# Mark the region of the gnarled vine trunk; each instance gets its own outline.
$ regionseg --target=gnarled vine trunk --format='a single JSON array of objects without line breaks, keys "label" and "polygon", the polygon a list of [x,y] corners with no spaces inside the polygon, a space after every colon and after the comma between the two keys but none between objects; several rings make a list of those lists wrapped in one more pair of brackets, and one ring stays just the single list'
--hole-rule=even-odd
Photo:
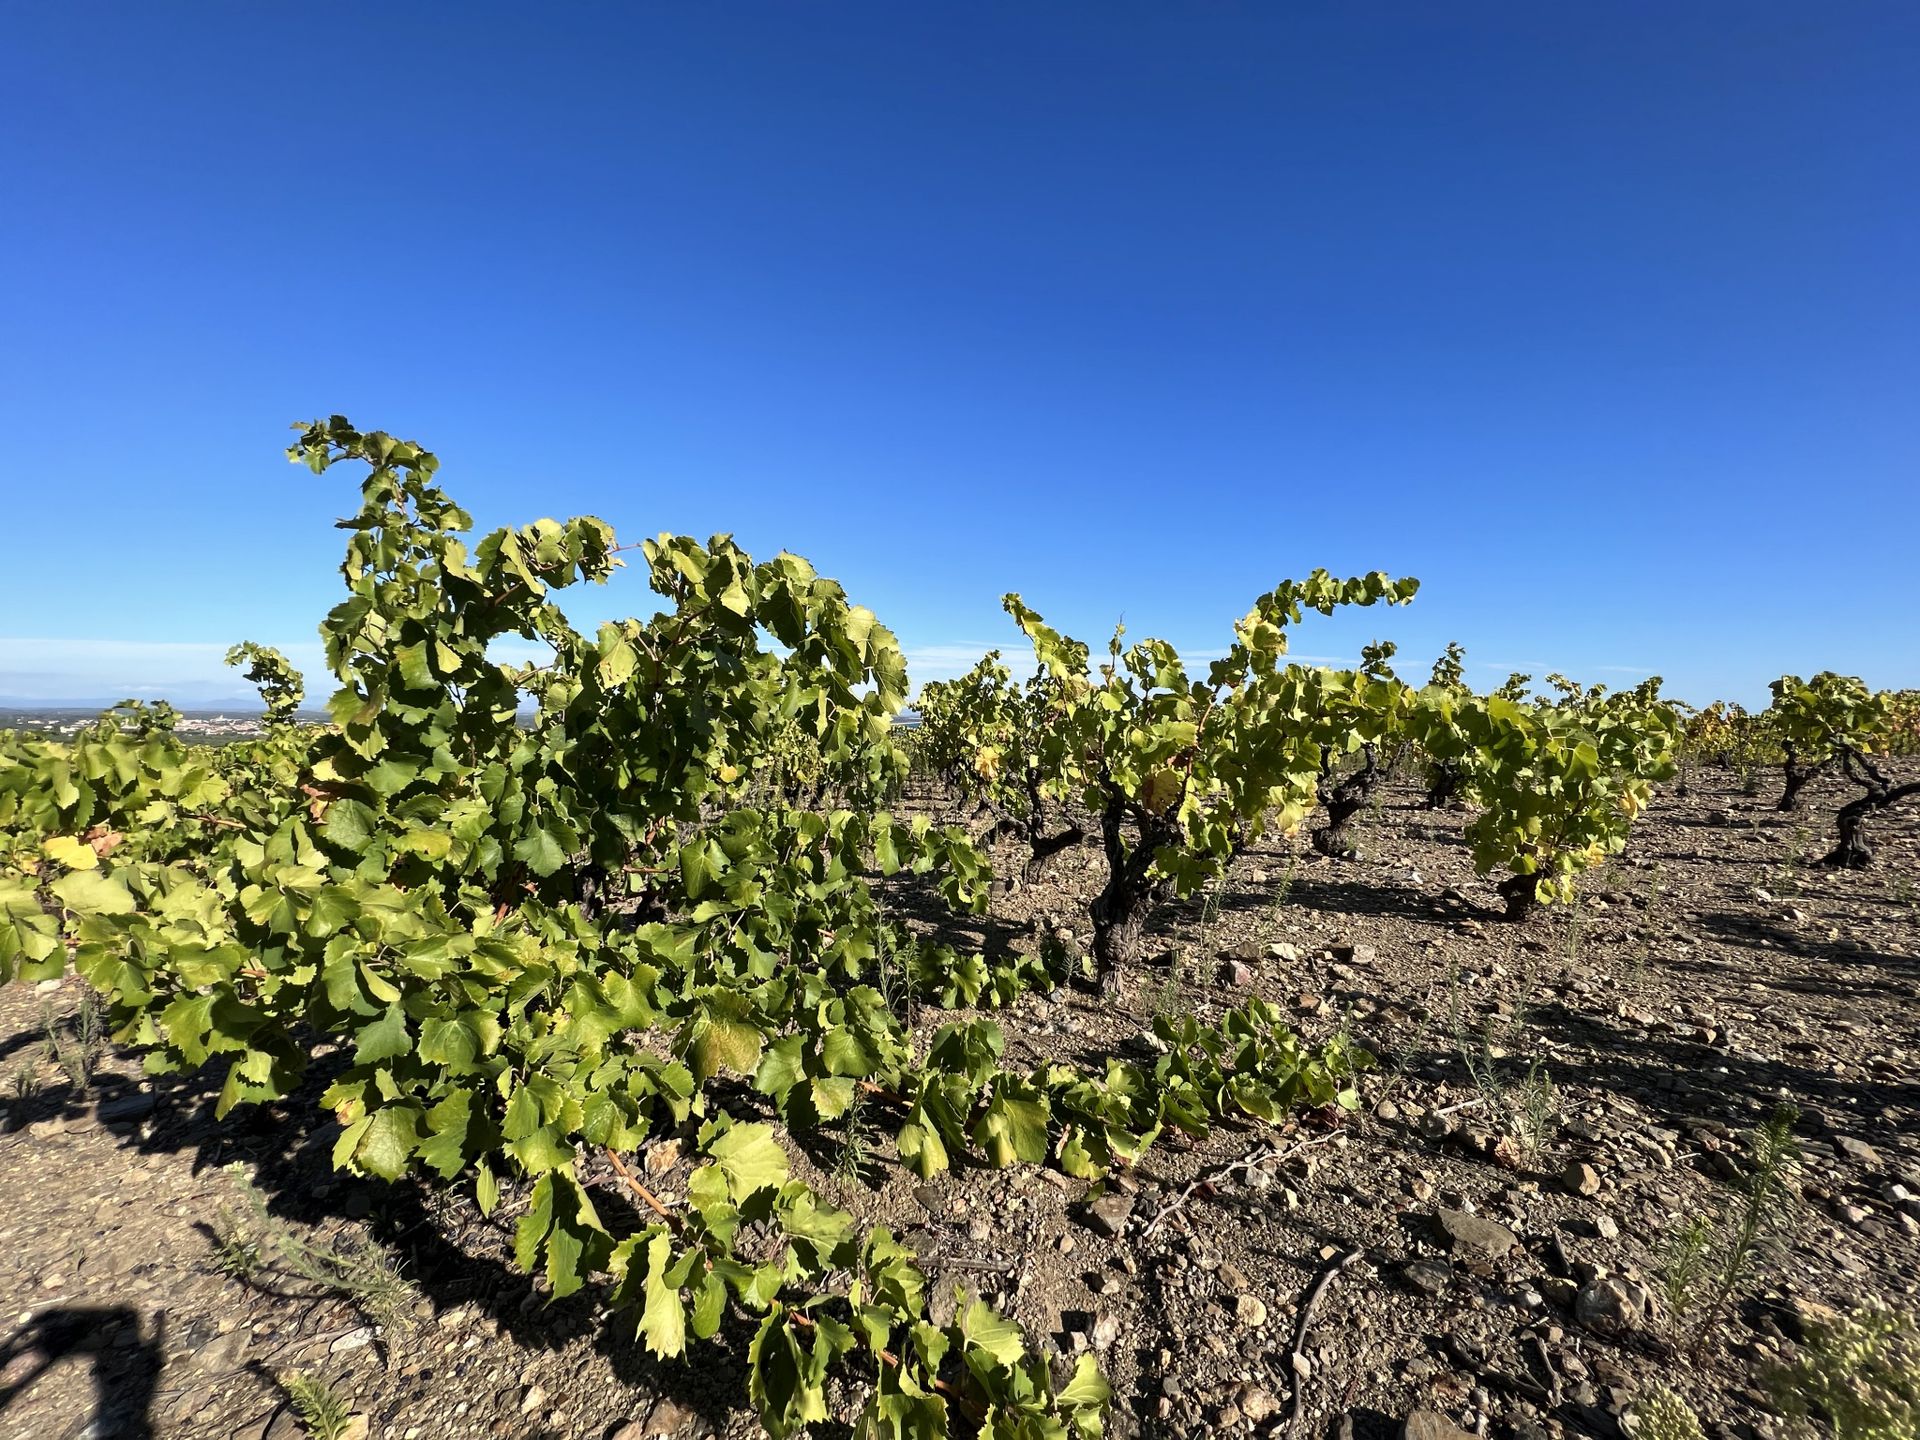
[{"label": "gnarled vine trunk", "polygon": [[1160,833],[1149,817],[1135,816],[1139,833],[1130,847],[1125,833],[1127,811],[1124,800],[1110,800],[1101,816],[1102,839],[1108,867],[1107,880],[1090,907],[1097,983],[1104,994],[1116,992],[1122,967],[1137,965],[1143,958],[1146,922],[1164,896],[1164,883],[1152,875],[1154,853],[1173,837]]},{"label": "gnarled vine trunk", "polygon": [[1798,761],[1790,745],[1785,750],[1784,775],[1784,788],[1776,808],[1782,812],[1796,812],[1800,807],[1801,793],[1807,785],[1830,765],[1832,761],[1826,761],[1803,764]]},{"label": "gnarled vine trunk", "polygon": [[1351,820],[1367,805],[1376,789],[1391,774],[1392,764],[1380,766],[1373,745],[1364,746],[1365,761],[1361,769],[1336,782],[1325,767],[1318,788],[1318,799],[1327,811],[1328,824],[1310,833],[1310,841],[1316,852],[1338,859],[1353,859],[1358,853],[1350,833]]},{"label": "gnarled vine trunk", "polygon": [[1055,834],[1031,833],[1027,837],[1030,853],[1024,867],[1024,878],[1030,882],[1038,878],[1048,861],[1056,855],[1077,845],[1085,839],[1085,831],[1071,822],[1065,824],[1065,828]]},{"label": "gnarled vine trunk", "polygon": [[1506,904],[1505,919],[1510,922],[1522,922],[1528,919],[1538,907],[1537,889],[1539,881],[1539,874],[1511,875],[1497,886],[1497,890]]},{"label": "gnarled vine trunk", "polygon": [[1453,806],[1459,796],[1465,781],[1465,770],[1458,761],[1444,760],[1434,762],[1428,773],[1428,788],[1424,803],[1425,808],[1433,811]]},{"label": "gnarled vine trunk", "polygon": [[1865,787],[1865,792],[1842,807],[1836,818],[1838,834],[1836,848],[1823,859],[1824,865],[1864,870],[1872,864],[1873,852],[1866,839],[1865,823],[1873,814],[1920,793],[1920,781],[1894,786],[1885,774],[1864,757],[1844,749],[1841,754],[1843,768],[1848,777]]}]

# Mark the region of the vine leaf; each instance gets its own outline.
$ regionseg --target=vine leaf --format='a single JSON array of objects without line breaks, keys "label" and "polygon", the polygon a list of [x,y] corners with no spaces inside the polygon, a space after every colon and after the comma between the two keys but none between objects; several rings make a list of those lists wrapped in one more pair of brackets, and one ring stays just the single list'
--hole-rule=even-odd
[{"label": "vine leaf", "polygon": [[683,1353],[685,1346],[686,1315],[679,1291],[665,1283],[671,1260],[671,1240],[667,1233],[660,1231],[648,1243],[644,1304],[639,1330],[651,1352],[662,1358],[673,1358]]}]

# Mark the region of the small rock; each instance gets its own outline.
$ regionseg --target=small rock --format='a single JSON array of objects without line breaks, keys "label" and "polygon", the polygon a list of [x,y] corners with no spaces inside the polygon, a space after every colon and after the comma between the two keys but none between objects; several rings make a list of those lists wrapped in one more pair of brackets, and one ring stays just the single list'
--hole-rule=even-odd
[{"label": "small rock", "polygon": [[1481,1217],[1442,1207],[1436,1211],[1434,1218],[1442,1239],[1455,1253],[1465,1250],[1493,1257],[1501,1256],[1513,1249],[1518,1242],[1513,1232],[1500,1224]]},{"label": "small rock", "polygon": [[1428,1260],[1413,1260],[1400,1267],[1399,1276],[1408,1287],[1421,1294],[1431,1297],[1437,1297],[1445,1292],[1453,1278],[1451,1268],[1442,1263]]},{"label": "small rock", "polygon": [[1586,1197],[1597,1195],[1601,1188],[1601,1177],[1592,1165],[1581,1161],[1571,1161],[1561,1173],[1561,1184],[1571,1193]]},{"label": "small rock", "polygon": [[1645,1321],[1651,1298],[1645,1288],[1620,1277],[1603,1277],[1591,1281],[1580,1290],[1573,1307],[1574,1318],[1584,1326],[1601,1334],[1620,1335],[1638,1329]]},{"label": "small rock", "polygon": [[1268,1309],[1264,1301],[1257,1296],[1249,1293],[1239,1295],[1235,1302],[1235,1314],[1240,1323],[1249,1328],[1258,1328],[1264,1325],[1268,1318]]},{"label": "small rock", "polygon": [[1088,1207],[1089,1222],[1096,1232],[1108,1238],[1119,1238],[1124,1231],[1134,1209],[1135,1197],[1114,1192],[1110,1192],[1095,1199]]},{"label": "small rock", "polygon": [[366,1347],[371,1344],[374,1338],[373,1328],[369,1326],[361,1326],[349,1331],[335,1339],[329,1347],[329,1352],[335,1354],[344,1353]]}]

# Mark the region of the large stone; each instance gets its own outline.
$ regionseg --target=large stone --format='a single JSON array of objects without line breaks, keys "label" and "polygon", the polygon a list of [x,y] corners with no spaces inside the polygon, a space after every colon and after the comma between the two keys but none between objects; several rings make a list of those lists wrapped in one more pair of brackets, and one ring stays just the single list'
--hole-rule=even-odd
[{"label": "large stone", "polygon": [[1278,1414],[1281,1408],[1280,1402],[1271,1393],[1252,1384],[1244,1384],[1236,1395],[1235,1402],[1244,1417],[1257,1425]]},{"label": "large stone", "polygon": [[696,1440],[711,1433],[711,1428],[697,1412],[670,1397],[662,1397],[654,1403],[645,1424],[644,1434],[651,1440]]},{"label": "large stone", "polygon": [[1870,1144],[1851,1136],[1837,1136],[1835,1140],[1835,1148],[1842,1154],[1859,1163],[1876,1168],[1881,1164],[1881,1156]]},{"label": "large stone", "polygon": [[1482,1217],[1442,1207],[1435,1212],[1435,1223],[1443,1241],[1456,1253],[1467,1252],[1492,1257],[1503,1256],[1519,1243],[1513,1232],[1500,1224]]},{"label": "large stone", "polygon": [[1472,1435],[1455,1425],[1437,1412],[1423,1409],[1409,1413],[1404,1423],[1403,1440],[1476,1440]]}]

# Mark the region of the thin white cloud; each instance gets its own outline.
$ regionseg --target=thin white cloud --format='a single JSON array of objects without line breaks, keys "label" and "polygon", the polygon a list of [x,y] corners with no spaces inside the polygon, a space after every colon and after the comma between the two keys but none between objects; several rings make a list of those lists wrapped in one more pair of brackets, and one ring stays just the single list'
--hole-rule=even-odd
[{"label": "thin white cloud", "polygon": [[1033,674],[1038,668],[1037,656],[1027,644],[999,644],[976,642],[955,642],[903,647],[911,685],[915,689],[928,681],[951,680],[965,674],[988,652],[996,650],[1011,674],[1024,678]]}]

